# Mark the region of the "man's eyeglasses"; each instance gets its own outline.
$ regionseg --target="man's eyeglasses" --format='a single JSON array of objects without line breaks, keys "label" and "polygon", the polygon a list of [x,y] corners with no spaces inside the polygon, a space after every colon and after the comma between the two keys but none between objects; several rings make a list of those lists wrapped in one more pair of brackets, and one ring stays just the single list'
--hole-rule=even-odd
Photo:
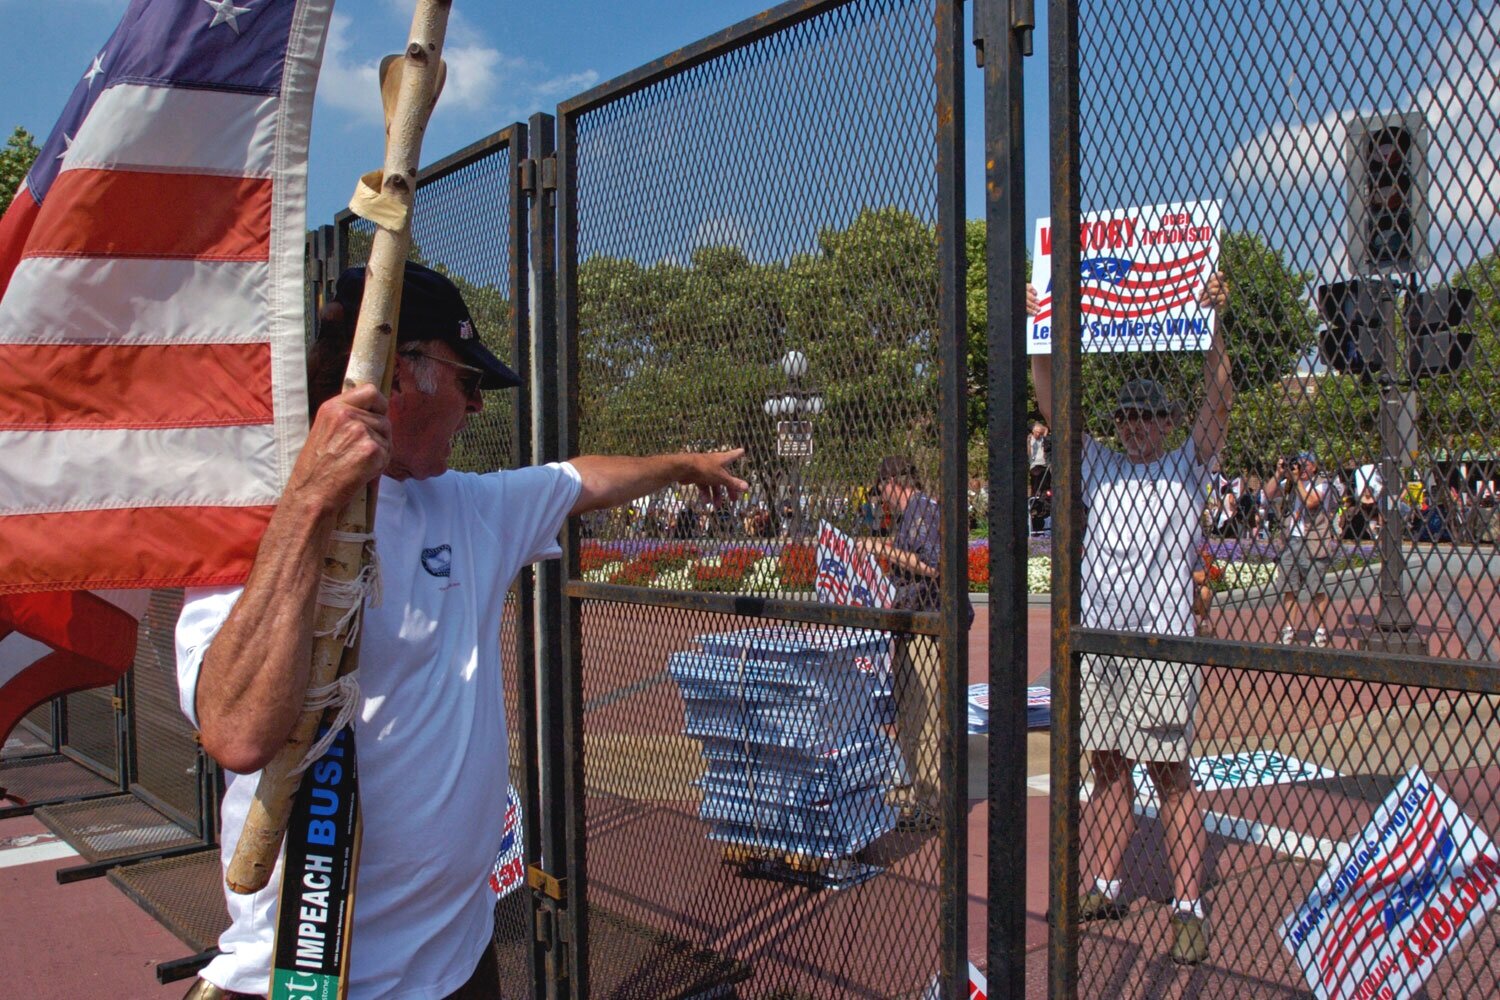
[{"label": "man's eyeglasses", "polygon": [[1138,422],[1153,419],[1167,419],[1173,415],[1171,410],[1156,410],[1120,409],[1113,412],[1113,418],[1116,423]]},{"label": "man's eyeglasses", "polygon": [[483,369],[470,365],[440,357],[416,350],[407,350],[399,352],[402,356],[409,358],[420,357],[452,367],[460,370],[459,384],[466,397],[472,397],[478,393],[483,379],[486,373]]}]

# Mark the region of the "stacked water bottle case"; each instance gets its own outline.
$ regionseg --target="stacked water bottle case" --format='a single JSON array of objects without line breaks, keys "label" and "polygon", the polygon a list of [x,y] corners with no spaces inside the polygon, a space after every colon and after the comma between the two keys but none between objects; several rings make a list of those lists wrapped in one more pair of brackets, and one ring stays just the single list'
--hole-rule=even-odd
[{"label": "stacked water bottle case", "polygon": [[890,636],[860,629],[756,628],[697,637],[703,651],[673,653],[668,667],[685,700],[685,733],[700,740],[706,768],[698,783],[704,793],[699,815],[711,823],[709,838],[731,845],[801,859],[844,860],[896,826],[896,810],[886,802],[889,785],[906,781],[901,754],[883,725],[890,720]]}]

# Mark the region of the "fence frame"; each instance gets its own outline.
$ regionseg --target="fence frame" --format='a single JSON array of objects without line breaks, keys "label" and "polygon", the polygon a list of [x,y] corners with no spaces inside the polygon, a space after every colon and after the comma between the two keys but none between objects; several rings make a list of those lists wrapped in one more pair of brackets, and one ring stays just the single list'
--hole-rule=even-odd
[{"label": "fence frame", "polygon": [[[1081,781],[1080,699],[1081,657],[1086,654],[1163,660],[1264,673],[1425,688],[1457,693],[1500,695],[1500,671],[1491,663],[1372,649],[1297,647],[1213,638],[1156,636],[1114,629],[1086,628],[1080,624],[1081,564],[1085,512],[1082,502],[1082,401],[1081,298],[1079,285],[1066,281],[1053,283],[1054,434],[1065,444],[1055,450],[1053,545],[1052,622],[1053,718],[1051,767],[1049,937],[1049,996],[1059,999],[1075,997],[1078,983],[1079,796]],[[1051,217],[1055,220],[1081,219],[1080,142],[1079,0],[1049,0],[1049,21]],[[1078,225],[1053,225],[1053,273],[1078,274],[1081,254]]]},{"label": "fence frame", "polygon": [[[967,530],[945,531],[941,562],[943,612],[934,613],[884,612],[747,596],[674,592],[583,582],[579,572],[580,529],[574,522],[565,528],[563,601],[558,673],[564,680],[567,849],[565,857],[548,856],[549,867],[566,873],[567,919],[571,942],[568,996],[578,1000],[588,997],[587,875],[584,800],[581,610],[586,599],[865,628],[881,627],[937,636],[944,668],[940,705],[950,722],[938,765],[948,794],[943,808],[943,852],[940,861],[940,968],[944,997],[967,996],[967,839],[962,800],[967,788],[966,703],[967,676]],[[963,151],[963,60],[965,41],[962,0],[933,0],[936,25],[938,301],[940,329],[941,511],[944,525],[966,526],[967,395]],[[578,121],[584,114],[856,0],[790,0],[562,102],[558,107],[558,296],[561,441],[564,454],[575,454],[578,446]]]}]

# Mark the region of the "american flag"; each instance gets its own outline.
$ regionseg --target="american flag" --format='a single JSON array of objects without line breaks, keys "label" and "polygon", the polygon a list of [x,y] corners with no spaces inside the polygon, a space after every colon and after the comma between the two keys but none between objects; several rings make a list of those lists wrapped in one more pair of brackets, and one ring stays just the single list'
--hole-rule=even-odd
[{"label": "american flag", "polygon": [[[1081,310],[1084,315],[1118,319],[1139,319],[1155,316],[1196,301],[1201,286],[1206,277],[1204,270],[1209,258],[1209,249],[1201,250],[1165,261],[1149,261],[1107,256],[1087,258],[1081,261]],[[1053,297],[1050,288],[1040,299],[1035,321],[1051,318]]]},{"label": "american flag", "polygon": [[1081,310],[1083,314],[1118,319],[1135,319],[1153,316],[1194,301],[1204,277],[1202,272],[1209,255],[1207,248],[1184,256],[1157,262],[1134,260],[1115,257],[1095,257],[1081,261],[1082,279]]},{"label": "american flag", "polygon": [[[133,0],[118,27],[91,60],[0,227],[0,595],[241,582],[305,433],[303,248],[307,144],[314,88],[333,0]],[[49,648],[56,633],[14,597],[0,597],[12,629]],[[79,609],[79,627],[107,630],[115,615],[106,608]],[[0,705],[20,695],[0,688]]]}]

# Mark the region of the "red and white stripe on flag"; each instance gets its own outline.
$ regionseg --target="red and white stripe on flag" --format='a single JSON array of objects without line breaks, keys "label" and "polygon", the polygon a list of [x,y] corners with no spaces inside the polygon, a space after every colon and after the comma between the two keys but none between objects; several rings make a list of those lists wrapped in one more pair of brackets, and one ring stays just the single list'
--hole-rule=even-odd
[{"label": "red and white stripe on flag", "polygon": [[130,667],[143,601],[90,590],[235,583],[243,580],[306,431],[303,268],[307,147],[314,89],[333,0],[133,0],[115,31],[97,51],[0,224],[0,741],[31,708],[61,694],[111,683]]},{"label": "red and white stripe on flag", "polygon": [[136,0],[86,71],[0,228],[0,593],[219,584],[242,581],[306,430],[303,268],[307,142],[313,95],[332,0]]}]

